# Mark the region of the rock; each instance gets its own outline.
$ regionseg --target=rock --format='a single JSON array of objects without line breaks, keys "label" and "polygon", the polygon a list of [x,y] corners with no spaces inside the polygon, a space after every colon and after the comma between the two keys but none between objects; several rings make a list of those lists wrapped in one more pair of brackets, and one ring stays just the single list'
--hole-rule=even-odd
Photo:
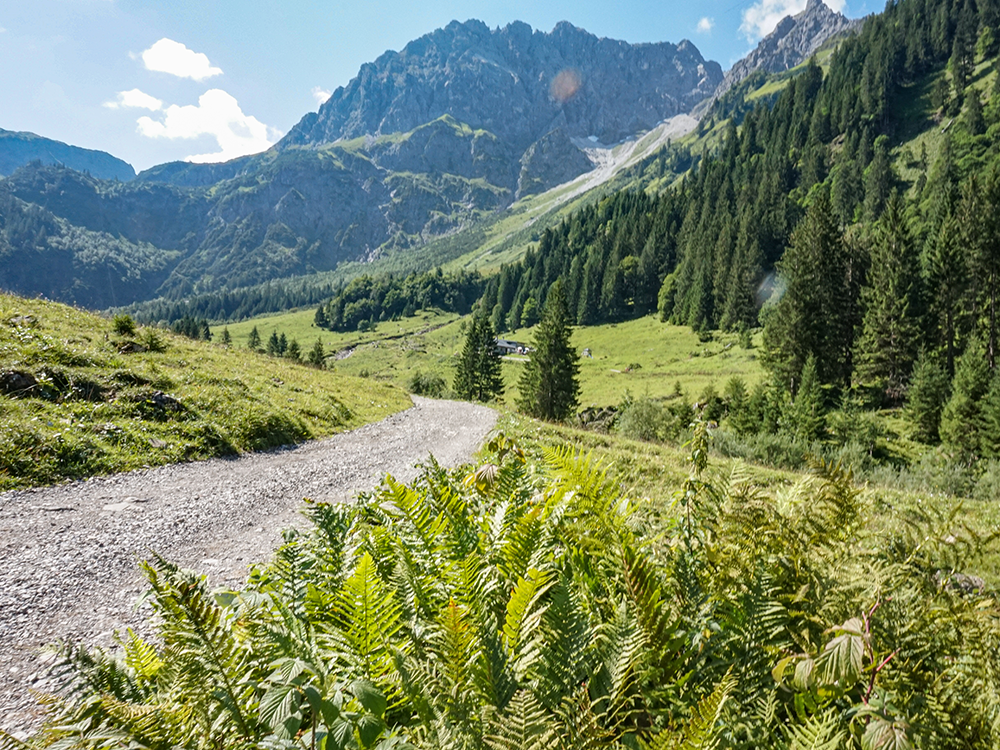
[{"label": "rock", "polygon": [[804,62],[829,39],[838,34],[859,29],[864,19],[848,19],[843,15],[830,9],[822,0],[809,0],[806,9],[797,15],[784,17],[773,31],[761,40],[755,49],[730,69],[712,96],[712,102],[759,69],[771,74],[788,70]]},{"label": "rock", "polygon": [[117,348],[118,353],[122,354],[139,353],[147,352],[147,348],[141,344],[133,341],[124,341]]},{"label": "rock", "polygon": [[518,155],[555,127],[563,127],[571,137],[597,136],[610,144],[690,109],[714,90],[723,77],[719,63],[705,61],[693,43],[632,44],[595,36],[562,21],[548,34],[519,22],[492,30],[479,20],[462,23],[455,21],[367,64],[347,86],[338,88],[317,113],[305,116],[278,145],[278,149],[332,143],[342,139],[407,132],[447,114],[472,128],[491,132]]},{"label": "rock", "polygon": [[591,170],[594,166],[586,154],[574,145],[563,128],[559,128],[548,133],[529,147],[520,160],[521,168],[518,180],[516,197],[519,199],[526,196],[541,193]]},{"label": "rock", "polygon": [[34,375],[28,372],[16,370],[5,370],[0,372],[0,392],[13,397],[26,397],[32,395],[38,384],[37,380]]}]

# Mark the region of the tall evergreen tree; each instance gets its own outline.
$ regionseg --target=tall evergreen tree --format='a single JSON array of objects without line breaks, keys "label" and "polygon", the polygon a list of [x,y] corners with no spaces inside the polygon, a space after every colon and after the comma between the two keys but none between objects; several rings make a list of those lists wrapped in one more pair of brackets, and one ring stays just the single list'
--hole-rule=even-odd
[{"label": "tall evergreen tree", "polygon": [[856,373],[862,382],[879,389],[891,403],[900,403],[918,351],[920,332],[919,307],[919,269],[916,248],[902,211],[902,202],[898,195],[893,196],[872,234],[870,254],[871,260],[867,286],[862,290],[862,304],[864,308],[863,328],[857,344]]},{"label": "tall evergreen tree", "polygon": [[259,351],[261,346],[261,338],[256,326],[255,325],[248,336],[247,347],[253,351]]},{"label": "tall evergreen tree", "polygon": [[923,442],[931,444],[938,442],[942,411],[948,399],[950,380],[945,369],[936,358],[925,353],[921,353],[916,362],[907,391],[907,402],[905,412],[916,428],[915,437]]},{"label": "tall evergreen tree", "polygon": [[935,340],[944,349],[946,373],[950,376],[954,373],[958,331],[968,284],[968,268],[958,221],[949,214],[942,222],[939,230],[929,240],[926,252],[927,280],[931,324],[936,330]]},{"label": "tall evergreen tree", "polygon": [[981,189],[974,173],[966,184],[961,205],[961,219],[966,247],[971,256],[981,305],[986,323],[986,354],[990,369],[996,368],[998,352],[998,318],[1000,302],[1000,168],[995,166],[987,176]]},{"label": "tall evergreen tree", "polygon": [[815,357],[820,383],[844,383],[849,373],[853,321],[852,276],[854,271],[834,218],[827,191],[818,190],[806,214],[793,233],[792,242],[778,266],[785,290],[767,317],[764,330],[765,362],[776,378],[794,393],[804,365],[810,355]]},{"label": "tall evergreen tree", "polygon": [[475,314],[469,322],[465,342],[457,368],[453,388],[460,398],[484,402],[501,396],[504,389],[501,358],[497,352],[495,335],[489,319],[484,314]]},{"label": "tall evergreen tree", "polygon": [[323,369],[325,365],[325,360],[326,356],[324,347],[321,339],[318,338],[307,356],[307,360],[309,364],[319,369]]},{"label": "tall evergreen tree", "polygon": [[990,372],[980,344],[971,344],[957,361],[951,395],[942,412],[940,427],[940,435],[943,442],[956,451],[965,460],[971,461],[981,456],[982,418],[982,402],[990,385]]},{"label": "tall evergreen tree", "polygon": [[821,383],[818,378],[816,358],[810,354],[807,358],[802,370],[800,385],[793,401],[786,409],[782,419],[784,431],[805,442],[811,442],[821,438],[825,430],[826,421],[824,399]]},{"label": "tall evergreen tree", "polygon": [[563,420],[570,416],[577,405],[579,389],[578,376],[579,367],[577,354],[570,342],[570,320],[561,281],[557,281],[547,295],[541,321],[534,337],[532,352],[519,381],[520,396],[518,404],[522,411],[534,417],[552,420]]}]

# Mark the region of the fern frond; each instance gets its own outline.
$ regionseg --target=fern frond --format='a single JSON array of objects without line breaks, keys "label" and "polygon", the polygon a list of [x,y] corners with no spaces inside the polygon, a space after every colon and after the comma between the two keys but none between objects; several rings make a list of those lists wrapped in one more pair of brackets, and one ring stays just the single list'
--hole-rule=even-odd
[{"label": "fern frond", "polygon": [[537,699],[529,691],[523,690],[514,695],[503,714],[493,718],[489,721],[486,734],[483,739],[485,745],[492,750],[550,750],[560,746],[560,725],[544,709]]},{"label": "fern frond", "polygon": [[801,724],[791,726],[788,730],[790,745],[790,750],[839,750],[843,745],[846,735],[845,731],[841,728],[836,712],[833,708],[823,713],[814,715]]},{"label": "fern frond", "polygon": [[713,691],[694,706],[691,716],[680,732],[675,732],[668,730],[661,732],[644,744],[647,750],[711,750],[719,745],[723,725],[723,716],[727,702],[737,683],[736,678],[728,672]]}]

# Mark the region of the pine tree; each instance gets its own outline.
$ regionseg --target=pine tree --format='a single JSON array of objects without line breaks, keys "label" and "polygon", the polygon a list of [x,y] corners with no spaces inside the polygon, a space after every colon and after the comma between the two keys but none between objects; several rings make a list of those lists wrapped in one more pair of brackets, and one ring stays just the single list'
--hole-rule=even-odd
[{"label": "pine tree", "polygon": [[221,335],[221,343],[227,347],[231,346],[232,342],[232,338],[227,326],[224,328]]},{"label": "pine tree", "polygon": [[980,443],[982,454],[985,458],[995,459],[1000,457],[1000,374],[994,374],[991,380],[991,385],[981,405],[981,424]]},{"label": "pine tree", "polygon": [[253,351],[259,351],[261,346],[261,339],[257,328],[255,325],[248,337],[247,348]]},{"label": "pine tree", "polygon": [[857,344],[856,371],[862,382],[879,389],[891,403],[900,403],[917,354],[920,333],[919,308],[919,275],[917,251],[902,212],[902,204],[898,195],[894,195],[874,230],[871,242],[871,260],[868,283],[862,292],[862,302],[865,309],[862,332]]},{"label": "pine tree", "polygon": [[844,383],[850,371],[850,352],[853,324],[853,267],[832,213],[827,192],[818,190],[803,220],[793,232],[791,244],[778,266],[785,287],[784,292],[767,316],[764,330],[765,362],[778,381],[793,393],[797,390],[795,385],[809,355],[815,357],[820,383]]},{"label": "pine tree", "polygon": [[285,357],[295,362],[301,362],[301,349],[296,339],[293,339],[289,342]]},{"label": "pine tree", "polygon": [[964,118],[965,125],[970,135],[977,136],[985,132],[985,124],[982,106],[978,89],[971,87],[968,91],[966,95]]},{"label": "pine tree", "polygon": [[972,343],[958,360],[950,397],[942,412],[940,428],[941,440],[960,454],[963,459],[971,461],[981,455],[982,401],[990,385],[990,372],[981,346]]},{"label": "pine tree", "polygon": [[907,391],[907,400],[905,412],[916,428],[914,436],[920,441],[931,444],[938,443],[942,411],[947,401],[950,383],[946,370],[936,358],[922,352],[918,358]]},{"label": "pine tree", "polygon": [[944,347],[946,372],[950,377],[954,372],[958,329],[963,310],[962,305],[968,288],[968,269],[958,220],[947,214],[936,234],[931,237],[926,250],[926,263],[928,274],[927,286],[932,324],[937,330],[936,340]]},{"label": "pine tree", "polygon": [[496,341],[490,320],[483,315],[478,314],[473,316],[468,325],[464,347],[458,364],[453,388],[460,398],[484,402],[502,395],[504,387],[502,375],[502,361],[496,349]]},{"label": "pine tree", "polygon": [[986,350],[988,366],[992,369],[996,367],[998,352],[998,308],[1000,304],[1000,168],[995,166],[987,176],[981,190],[974,173],[965,186],[961,207],[960,216],[966,250],[970,255],[983,310],[986,318]]},{"label": "pine tree", "polygon": [[794,400],[786,409],[782,419],[784,431],[805,442],[811,442],[822,437],[826,425],[823,389],[818,377],[816,359],[813,355],[809,355],[803,367],[798,388]]},{"label": "pine tree", "polygon": [[280,347],[280,339],[275,329],[271,334],[268,340],[266,348],[267,354],[271,356],[279,356],[281,352]]},{"label": "pine tree", "polygon": [[319,369],[323,369],[325,364],[325,351],[321,339],[317,339],[317,340],[307,356],[307,360],[309,364]]},{"label": "pine tree", "polygon": [[529,360],[519,381],[520,398],[518,404],[522,411],[534,417],[552,420],[563,420],[570,416],[578,403],[578,355],[570,343],[570,322],[561,281],[557,281],[550,290],[545,303],[541,321],[535,334]]}]

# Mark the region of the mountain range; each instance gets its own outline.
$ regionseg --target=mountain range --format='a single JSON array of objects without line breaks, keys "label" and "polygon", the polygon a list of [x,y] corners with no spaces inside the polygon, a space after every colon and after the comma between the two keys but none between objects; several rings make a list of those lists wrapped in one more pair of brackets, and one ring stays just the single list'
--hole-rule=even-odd
[{"label": "mountain range", "polygon": [[747,58],[725,75],[717,63],[704,60],[692,42],[633,44],[598,37],[564,22],[545,34],[519,22],[495,30],[478,21],[453,22],[363,66],[356,77],[300,122],[270,151],[220,164],[167,163],[134,175],[130,166],[114,158],[26,134],[0,133],[0,203],[0,288],[98,308],[231,289],[276,279],[332,270],[345,261],[369,261],[391,251],[404,251],[483,222],[524,199],[593,172],[592,186],[614,175],[612,157],[618,144],[635,142],[667,120],[687,114],[755,70],[779,70],[798,64],[829,38],[852,24],[816,0],[800,15],[788,19]]}]

